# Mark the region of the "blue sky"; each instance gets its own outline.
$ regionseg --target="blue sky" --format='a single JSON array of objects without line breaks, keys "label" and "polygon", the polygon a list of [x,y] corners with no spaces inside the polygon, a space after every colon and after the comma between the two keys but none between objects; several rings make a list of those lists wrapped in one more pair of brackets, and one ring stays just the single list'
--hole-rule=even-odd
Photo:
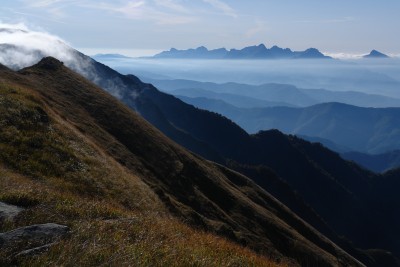
[{"label": "blue sky", "polygon": [[303,50],[310,47],[315,47],[325,52],[338,53],[365,53],[375,49],[391,54],[400,54],[400,0],[337,0],[333,1],[323,0],[135,0],[128,1],[84,0],[3,0],[0,9],[0,20],[4,23],[24,23],[30,27],[54,34],[69,42],[72,46],[88,51],[119,51],[128,53],[132,50],[142,51],[142,53],[174,47],[182,49],[204,45],[210,48],[224,47],[229,48],[241,48],[245,46],[264,43],[268,46],[277,45],[283,47],[289,47],[295,50]]}]

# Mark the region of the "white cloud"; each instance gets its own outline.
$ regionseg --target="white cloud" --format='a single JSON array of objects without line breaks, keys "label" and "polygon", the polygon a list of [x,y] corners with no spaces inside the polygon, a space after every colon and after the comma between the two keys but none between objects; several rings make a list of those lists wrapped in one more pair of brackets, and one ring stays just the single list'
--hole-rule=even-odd
[{"label": "white cloud", "polygon": [[46,7],[54,4],[57,3],[61,2],[63,0],[41,0],[43,1],[38,1],[34,2],[30,1],[31,3],[29,3],[25,1],[25,3],[29,4],[29,6],[34,7]]},{"label": "white cloud", "polygon": [[65,11],[66,8],[73,6],[80,6],[86,2],[85,0],[44,0],[36,1],[20,0],[24,5],[24,9],[27,10],[40,10],[47,13],[48,15],[49,16],[42,18],[49,20],[49,18],[55,20],[57,20],[57,22],[61,22],[58,20],[67,17],[67,13]]},{"label": "white cloud", "polygon": [[172,0],[154,0],[154,3],[159,6],[161,7],[165,7],[165,8],[178,12],[187,13],[188,11],[183,5],[176,1]]},{"label": "white cloud", "polygon": [[342,18],[336,18],[317,20],[301,20],[295,21],[293,22],[300,23],[304,23],[321,24],[326,24],[343,23],[356,21],[356,18],[352,17],[344,17]]},{"label": "white cloud", "polygon": [[17,69],[29,66],[35,64],[44,56],[51,56],[71,64],[74,59],[73,55],[74,51],[65,41],[58,37],[44,32],[32,31],[26,25],[21,23],[17,24],[6,24],[0,22],[0,63],[12,68]]},{"label": "white cloud", "polygon": [[247,38],[249,38],[253,37],[258,34],[260,34],[266,31],[268,27],[266,22],[260,20],[255,22],[255,26],[247,30],[246,34],[245,34]]},{"label": "white cloud", "polygon": [[22,12],[11,10],[10,12],[14,13],[13,14],[21,15],[23,16],[23,20],[22,18],[18,19],[21,20],[26,21],[26,17],[39,18],[39,19],[49,21],[58,23],[62,24],[66,24],[65,22],[58,20],[60,19],[54,18],[46,17],[34,14],[23,12]]},{"label": "white cloud", "polygon": [[[38,8],[42,8],[49,7],[53,6],[57,4],[79,3],[79,1],[75,0],[49,0],[31,1],[23,0],[24,3],[28,6]],[[82,2],[81,0],[80,2]]]},{"label": "white cloud", "polygon": [[392,53],[387,54],[391,57],[400,58],[400,54]]},{"label": "white cloud", "polygon": [[115,12],[123,14],[131,18],[135,19],[139,19],[144,17],[147,9],[145,1],[131,1],[126,4],[127,5],[121,6],[116,6],[111,4],[103,3],[99,4],[99,8],[106,10]]},{"label": "white cloud", "polygon": [[[324,52],[325,55],[330,56],[337,59],[349,60],[356,59],[362,59],[363,57],[364,56],[369,54],[367,53],[336,53]],[[397,58],[400,57],[400,54],[396,54],[391,53],[387,54],[389,57],[393,57]]]},{"label": "white cloud", "polygon": [[[25,24],[21,23],[13,24],[1,23],[0,21],[0,29],[4,29],[17,30],[28,31],[28,27]],[[3,41],[0,43],[4,43]],[[1,38],[0,40],[2,40]]]},{"label": "white cloud", "polygon": [[[169,0],[165,1],[157,1],[153,2],[142,0],[137,1],[130,1],[123,5],[118,5],[105,3],[101,3],[93,5],[87,6],[93,8],[121,14],[130,19],[148,21],[152,21],[160,25],[170,25],[185,24],[194,21],[195,17],[182,13],[186,12],[183,6],[179,5],[174,1]],[[169,12],[165,10],[165,6],[169,9],[174,12]]]},{"label": "white cloud", "polygon": [[48,41],[50,46],[55,43],[62,43],[67,45],[65,41],[58,37],[44,32],[34,31],[29,29],[26,25],[22,23],[14,24],[10,24],[0,23],[0,30],[1,28],[0,37],[0,42],[3,43],[15,45],[20,46],[24,46],[29,47],[35,49],[46,48],[47,46],[43,41]]},{"label": "white cloud", "polygon": [[343,53],[337,53],[327,52],[323,52],[323,54],[329,56],[333,58],[340,59],[349,59],[347,60],[356,59],[360,59],[366,54],[361,54]]},{"label": "white cloud", "polygon": [[221,11],[226,15],[233,17],[238,17],[234,9],[227,4],[223,2],[220,0],[204,0],[202,1],[211,5],[217,9]]},{"label": "white cloud", "polygon": [[[20,23],[18,24],[5,24],[0,22],[0,63],[11,68],[16,70],[36,64],[38,62],[44,57],[50,56],[56,58],[61,61],[68,67],[84,76],[88,79],[95,82],[98,78],[94,67],[90,58],[86,57],[82,57],[79,53],[59,37],[43,32],[30,30],[26,25]],[[115,85],[115,83],[110,82],[110,93],[111,93],[118,97],[118,91],[113,90],[111,87]]]},{"label": "white cloud", "polygon": [[159,25],[175,25],[184,24],[196,21],[201,17],[201,13],[196,6],[196,2],[208,5],[208,9],[217,9],[223,14],[233,17],[237,17],[235,10],[221,0],[199,0],[192,2],[185,0],[148,0],[110,1],[102,0],[98,1],[92,0],[40,0],[36,1],[24,0],[18,0],[25,5],[23,12],[30,10],[42,11],[48,14],[47,19],[51,18],[58,21],[67,17],[70,12],[66,9],[71,8],[76,8],[100,10],[121,15],[132,20],[149,21]]}]

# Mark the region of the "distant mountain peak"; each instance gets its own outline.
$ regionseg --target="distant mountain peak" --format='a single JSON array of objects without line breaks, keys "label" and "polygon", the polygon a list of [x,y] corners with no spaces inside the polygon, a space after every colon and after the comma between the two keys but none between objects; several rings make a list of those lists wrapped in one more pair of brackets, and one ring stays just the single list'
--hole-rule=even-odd
[{"label": "distant mountain peak", "polygon": [[97,54],[93,56],[92,57],[92,58],[99,59],[118,59],[131,58],[129,57],[121,54],[115,53],[108,53],[106,54]]},{"label": "distant mountain peak", "polygon": [[308,48],[308,49],[301,53],[298,57],[299,58],[331,58],[326,56],[317,49],[315,48]]},{"label": "distant mountain peak", "polygon": [[195,49],[179,50],[172,48],[168,51],[164,51],[154,56],[154,58],[168,58],[197,59],[195,58],[202,59],[293,59],[297,58],[304,59],[310,58],[311,59],[325,59],[330,57],[326,56],[317,49],[315,48],[310,48],[304,51],[293,51],[288,48],[281,48],[276,45],[272,46],[269,50],[262,42],[261,44],[252,46],[245,47],[241,49],[233,49],[229,50],[222,48],[210,50],[203,46],[201,46]]},{"label": "distant mountain peak", "polygon": [[275,45],[271,47],[271,50],[282,50],[282,48],[278,47],[280,46]]},{"label": "distant mountain peak", "polygon": [[201,46],[196,49],[198,51],[205,51],[203,52],[209,51],[205,46]]},{"label": "distant mountain peak", "polygon": [[372,50],[369,54],[364,56],[364,58],[389,58],[389,56],[380,52],[376,50]]}]

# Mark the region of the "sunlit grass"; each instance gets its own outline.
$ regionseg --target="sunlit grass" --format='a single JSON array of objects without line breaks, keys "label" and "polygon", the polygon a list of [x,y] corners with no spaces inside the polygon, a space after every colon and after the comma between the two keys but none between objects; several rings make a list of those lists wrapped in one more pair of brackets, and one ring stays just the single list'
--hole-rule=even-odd
[{"label": "sunlit grass", "polygon": [[[3,168],[0,174],[0,200],[11,203],[29,203],[26,210],[20,214],[13,224],[3,225],[1,230],[8,230],[20,226],[36,223],[54,222],[67,225],[72,229],[71,235],[52,248],[49,252],[34,258],[21,259],[19,264],[23,266],[77,266],[101,266],[246,266],[277,266],[268,259],[219,237],[187,226],[156,206],[151,210],[134,210],[128,209],[112,200],[89,199],[67,192],[61,192],[47,188],[39,181],[32,181],[26,177],[17,175]],[[10,255],[1,255],[4,260]]]},{"label": "sunlit grass", "polygon": [[[69,226],[71,230],[70,235],[43,254],[30,258],[16,259],[19,266],[277,266],[272,261],[249,250],[217,236],[190,227],[170,215],[156,195],[143,181],[120,165],[113,159],[97,148],[82,134],[73,127],[45,108],[38,98],[33,95],[27,90],[6,85],[0,84],[0,201],[24,207],[24,211],[13,220],[0,223],[0,231],[7,231],[15,228],[32,224],[53,222]],[[13,251],[0,251],[0,265],[9,265],[13,260]]]}]

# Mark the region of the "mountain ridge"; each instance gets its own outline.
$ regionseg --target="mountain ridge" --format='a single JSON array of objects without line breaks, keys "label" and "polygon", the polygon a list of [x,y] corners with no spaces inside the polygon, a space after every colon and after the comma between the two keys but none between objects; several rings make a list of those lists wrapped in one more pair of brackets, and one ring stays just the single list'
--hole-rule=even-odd
[{"label": "mountain ridge", "polygon": [[105,54],[96,54],[92,56],[91,57],[97,60],[104,60],[121,59],[131,59],[133,58],[122,54],[114,53],[107,53]]},{"label": "mountain ridge", "polygon": [[[175,80],[164,80],[147,78],[143,78],[144,81],[154,84],[158,88],[163,91],[175,95],[181,95],[191,97],[199,97],[218,98],[216,97],[210,97],[209,91],[221,94],[233,94],[239,96],[257,98],[264,101],[279,102],[281,106],[291,106],[305,107],[326,102],[338,102],[363,107],[400,107],[400,99],[396,98],[373,94],[364,93],[353,91],[333,91],[322,89],[304,89],[289,84],[271,83],[257,85],[253,85],[237,83],[223,83],[201,82],[190,80],[177,79]],[[225,98],[220,97],[217,99],[226,100]],[[271,104],[275,106],[276,102]]]},{"label": "mountain ridge", "polygon": [[[119,85],[119,91],[115,95],[130,107],[140,113],[144,118],[157,127],[177,143],[206,158],[210,158],[209,154],[201,150],[193,141],[205,143],[224,160],[231,159],[241,163],[255,166],[262,165],[270,167],[304,198],[305,202],[311,206],[335,231],[342,235],[348,236],[352,241],[365,247],[375,246],[379,243],[384,248],[391,250],[398,251],[399,246],[391,237],[396,230],[393,225],[397,219],[388,221],[387,232],[378,233],[376,224],[381,222],[375,218],[376,210],[368,208],[367,202],[371,185],[369,181],[371,176],[377,179],[373,174],[365,171],[355,165],[344,161],[335,153],[326,153],[326,149],[315,145],[305,149],[306,143],[299,142],[278,132],[266,132],[260,135],[250,136],[242,129],[231,121],[217,114],[197,109],[180,101],[174,97],[161,92],[151,85],[142,83],[133,75],[121,75],[104,65],[91,61],[94,69],[98,70],[103,80],[94,80],[96,84],[109,92],[114,93],[115,84],[108,82],[113,81]],[[321,153],[343,168],[333,168],[328,162],[322,162],[317,153]],[[360,179],[362,186],[348,188],[351,184],[343,185],[346,179]],[[312,179],[311,185],[319,184],[318,191],[308,187],[300,179]],[[190,136],[189,142],[182,140],[175,132],[184,132]],[[172,132],[164,131],[166,123]],[[291,168],[287,168],[286,161],[292,162]],[[344,216],[346,221],[339,220]],[[92,81],[92,76],[86,76]],[[367,236],[364,231],[369,232]]]},{"label": "mountain ridge", "polygon": [[[45,59],[37,65],[17,73],[0,66],[0,138],[1,142],[0,165],[0,201],[24,208],[21,216],[16,216],[14,221],[4,221],[0,217],[0,232],[6,231],[29,224],[56,221],[70,227],[72,231],[66,239],[58,240],[45,250],[19,257],[14,252],[16,248],[9,248],[2,243],[0,253],[0,266],[31,265],[43,266],[47,264],[93,266],[105,263],[115,266],[138,265],[172,265],[178,261],[183,264],[213,265],[244,262],[264,266],[279,266],[272,261],[219,237],[195,229],[173,218],[155,192],[144,180],[152,178],[157,171],[163,172],[175,167],[167,157],[155,165],[145,157],[155,157],[147,152],[154,148],[159,156],[171,149],[177,153],[170,155],[176,159],[178,154],[192,162],[203,163],[199,168],[203,173],[195,171],[200,177],[209,171],[210,163],[195,158],[170,141],[136,114],[99,88],[75,73],[65,68],[61,62],[51,59]],[[143,143],[131,152],[121,143],[122,135],[127,135],[132,139],[144,139],[149,142]],[[120,136],[112,134],[121,126],[116,119],[108,123],[105,108],[110,108],[127,122],[120,130]],[[214,169],[216,180],[220,173]]]},{"label": "mountain ridge", "polygon": [[[321,235],[259,186],[268,189],[270,183],[262,181],[281,179],[286,185],[278,182],[274,193],[282,196],[294,190],[298,191],[298,201],[310,206],[304,214],[306,220],[315,215],[310,211],[315,210],[321,218],[313,217],[319,225],[310,220],[322,233],[326,221],[335,232],[326,234],[331,240],[340,241],[336,233],[349,237],[356,244],[364,248],[381,247],[399,253],[399,223],[398,210],[400,202],[396,190],[398,182],[398,171],[377,175],[341,158],[319,144],[313,144],[275,130],[263,131],[250,136],[234,123],[220,115],[195,108],[169,95],[160,92],[152,85],[143,83],[134,75],[122,75],[78,52],[74,53],[74,59],[79,66],[66,62],[92,82],[90,82],[63,67],[52,59],[45,59],[37,65],[22,70],[18,73],[2,72],[2,82],[6,83],[4,90],[8,99],[18,98],[22,91],[33,92],[28,96],[37,102],[31,107],[19,102],[22,109],[5,109],[6,119],[0,121],[8,126],[6,134],[2,136],[6,141],[16,137],[17,143],[5,142],[5,162],[10,167],[38,177],[44,175],[42,182],[51,183],[54,179],[46,179],[55,172],[44,165],[50,162],[40,154],[26,153],[8,153],[16,149],[36,151],[42,146],[45,151],[55,149],[53,156],[61,161],[61,169],[56,169],[66,180],[61,179],[68,188],[86,188],[79,192],[89,197],[105,191],[120,200],[120,204],[128,208],[141,205],[142,201],[135,199],[137,203],[119,197],[123,191],[109,192],[102,182],[91,178],[102,177],[100,172],[93,176],[68,176],[71,172],[78,174],[87,170],[88,162],[75,159],[85,147],[80,143],[71,143],[64,139],[47,142],[48,135],[57,134],[48,123],[57,121],[69,126],[73,133],[86,137],[123,169],[131,171],[151,188],[144,192],[153,192],[176,215],[199,226],[203,226],[243,245],[266,251],[274,256],[288,258],[293,264],[312,265],[361,265]],[[371,266],[383,266],[382,262],[376,261],[381,257],[391,257],[390,253],[381,251],[357,250],[348,242],[342,241],[340,247],[345,247],[347,252]],[[234,166],[233,160],[240,163],[236,169],[244,169],[258,185],[238,173],[188,152],[182,146],[207,158],[214,152],[219,156],[225,166]],[[42,202],[31,192],[20,200],[17,193],[5,198],[3,190],[1,197],[27,206]],[[67,210],[58,214],[77,216],[76,209],[68,209],[70,201],[65,201]],[[176,145],[147,122],[152,123],[181,145]],[[121,218],[111,213],[99,215],[109,219]],[[26,138],[24,130],[33,131],[35,138]],[[208,145],[209,151],[199,150],[202,144]],[[127,107],[115,100],[109,93],[123,101]],[[281,199],[291,207],[290,199]],[[39,129],[47,134],[41,138]],[[65,208],[59,202],[56,208]],[[148,122],[142,119],[136,112],[140,113]],[[19,142],[25,145],[12,147]],[[109,176],[119,181],[117,175]],[[28,160],[27,164],[16,164]],[[93,82],[102,87],[94,87]],[[182,132],[187,139],[182,139]]]},{"label": "mountain ridge", "polygon": [[[107,155],[113,158],[127,170],[140,177],[175,215],[193,224],[215,232],[264,254],[270,255],[275,258],[287,258],[291,264],[304,264],[312,262],[324,266],[345,265],[349,264],[359,266],[363,265],[350,256],[307,224],[269,194],[243,175],[201,158],[187,151],[167,138],[136,113],[96,86],[68,69],[60,62],[54,59],[46,58],[34,66],[22,70],[17,73],[13,72],[0,73],[4,83],[28,88],[27,92],[35,92],[40,98],[36,100],[39,106],[46,102],[43,112],[53,121],[57,118],[61,122],[66,122],[86,137]],[[247,226],[248,219],[253,222],[252,227]],[[290,240],[295,240],[296,246],[290,245]],[[147,92],[154,91],[143,89]]]},{"label": "mountain ridge", "polygon": [[182,99],[188,103],[204,109],[219,113],[231,119],[250,133],[255,133],[261,130],[273,129],[275,128],[280,130],[287,134],[301,135],[324,139],[331,141],[340,146],[345,147],[350,150],[374,154],[381,153],[400,148],[400,144],[397,137],[398,123],[398,117],[400,113],[400,108],[368,108],[355,106],[336,102],[322,103],[306,107],[286,107],[282,106],[255,108],[240,108],[229,105],[216,105],[212,99],[183,97]]},{"label": "mountain ridge", "polygon": [[[304,152],[298,151],[289,140],[280,133],[265,133],[256,137],[257,142],[251,141],[254,137],[249,137],[245,132],[232,122],[221,116],[197,109],[159,91],[149,84],[143,84],[133,75],[122,75],[102,64],[96,62],[77,52],[75,56],[85,63],[86,71],[82,73],[87,78],[91,80],[113,95],[122,100],[129,106],[137,111],[169,136],[180,144],[199,154],[209,158],[209,154],[199,151],[199,146],[194,145],[193,141],[205,143],[214,151],[226,158],[231,158],[248,163],[244,158],[250,158],[250,164],[265,164],[278,171],[279,175],[287,168],[275,161],[270,162],[272,154],[277,153],[282,161],[286,163],[287,155],[273,146],[269,147],[277,137],[289,154],[294,152],[293,156],[300,159],[305,169],[309,168],[314,177],[318,181],[319,177],[324,179],[329,178],[325,175],[321,176],[321,172],[317,166],[311,167],[310,163],[310,159],[304,158]],[[191,139],[185,144],[179,135],[173,135],[177,132],[185,132]],[[296,169],[301,165],[295,164],[293,174],[284,174],[284,179],[296,177]],[[255,157],[251,154],[258,154],[261,147],[269,150],[269,154],[262,154]],[[210,122],[216,123],[220,128],[210,131]],[[316,193],[302,191],[308,202],[308,197]],[[164,125],[169,125],[172,132],[165,132]],[[350,218],[358,213],[349,213]],[[293,187],[293,180],[288,180]],[[339,187],[335,186],[340,191],[344,191]],[[314,209],[316,203],[311,203]],[[367,262],[372,260],[367,256]],[[196,121],[203,125],[196,125]],[[248,144],[250,149],[245,149]],[[241,150],[235,151],[241,146]],[[334,217],[338,215],[329,214]],[[295,163],[291,158],[290,162]]]},{"label": "mountain ridge", "polygon": [[[292,170],[293,172],[292,174],[288,173],[288,170],[285,166],[284,162],[286,162],[288,154],[294,153],[287,150],[286,154],[281,154],[280,148],[285,150],[284,147],[289,146],[288,148],[294,144],[286,143],[289,141],[283,141],[283,145],[278,148],[276,147],[279,142],[275,141],[267,140],[271,138],[273,140],[272,136],[267,138],[268,135],[261,135],[256,139],[266,139],[261,143],[257,143],[258,141],[252,144],[251,138],[247,137],[243,138],[236,138],[232,131],[229,135],[229,139],[221,137],[222,138],[213,139],[217,136],[213,136],[211,139],[207,139],[210,133],[206,133],[200,134],[199,130],[200,131],[205,131],[205,128],[199,128],[190,121],[181,120],[183,118],[177,114],[183,114],[181,113],[189,114],[193,112],[185,109],[190,109],[189,106],[184,109],[183,106],[171,97],[163,96],[158,99],[158,96],[153,95],[149,96],[153,101],[157,100],[157,104],[164,112],[164,114],[168,114],[168,119],[172,121],[176,126],[182,129],[189,131],[197,138],[201,140],[208,140],[207,142],[218,151],[227,157],[246,164],[255,165],[264,164],[270,167],[276,171],[279,170],[278,174],[286,179],[291,177],[294,178],[296,174],[302,173],[302,176],[309,171],[302,169],[301,165],[305,166],[309,164],[311,159],[307,157],[309,159],[302,159],[301,163],[296,164],[296,168],[298,167],[301,168],[297,171]],[[362,176],[366,175],[368,177],[367,173],[361,174],[365,171],[358,170],[357,168],[349,173],[339,173],[333,168],[328,172],[336,172],[335,177],[338,178],[341,176],[346,177],[353,177]],[[317,198],[315,200],[316,201],[321,204],[321,198],[316,197],[314,191],[310,192],[303,191],[304,189],[300,190],[297,186],[301,186],[301,184],[294,185],[292,182],[288,182],[303,196],[310,195]],[[317,166],[318,172],[313,166],[310,170],[309,176],[316,176],[314,181],[318,181],[318,177],[321,170]],[[318,213],[323,212],[327,207],[327,203],[324,203],[320,208],[316,208],[316,206],[310,205],[316,209]],[[237,151],[228,151],[230,150],[223,147],[229,147],[228,143],[229,144],[234,145],[237,149],[240,147],[244,149]],[[301,153],[305,153],[299,151],[294,154],[301,152],[297,155],[298,159],[289,159],[293,163],[305,156]],[[354,215],[359,212],[352,211],[346,216],[351,217],[359,217],[359,219],[364,216]],[[261,153],[260,148],[267,150],[270,154]],[[351,233],[349,232],[345,235],[355,235],[354,228]],[[313,161],[318,160],[319,157],[314,155],[312,158]],[[366,188],[370,188],[369,182],[362,187]],[[337,160],[340,157],[336,154],[332,154]],[[315,201],[310,199],[309,199],[305,202],[311,203]],[[342,225],[342,230],[350,226],[347,224],[346,226]],[[342,185],[337,188],[339,191],[343,190]],[[358,210],[362,213],[364,213],[363,209],[365,209],[365,207]],[[182,106],[181,108],[173,107],[172,105]],[[332,214],[334,205],[330,210],[330,214]],[[340,211],[341,216],[343,216],[343,208]],[[275,158],[271,158],[271,154],[275,154]],[[140,113],[146,117],[146,112]],[[373,228],[376,227],[371,225],[371,234]],[[199,117],[195,121],[202,121]],[[326,214],[322,216],[325,219],[327,219]],[[322,194],[326,196],[329,193],[327,192]],[[359,238],[364,239],[363,235],[362,234]],[[349,199],[343,202],[344,203],[349,201],[352,197]],[[331,178],[326,177],[328,182]],[[222,123],[217,124],[221,127]],[[286,140],[282,136],[282,140]],[[351,208],[347,204],[347,208]],[[207,131],[210,130],[208,126]],[[329,218],[328,220],[327,220],[330,225]],[[153,93],[157,93],[154,90]],[[173,101],[176,104],[172,104]],[[280,137],[280,134],[276,135]],[[268,141],[266,144],[264,141]],[[271,142],[275,143],[277,144],[272,144]],[[339,165],[344,163],[343,161]],[[293,169],[295,166],[291,166]],[[367,215],[368,218],[371,215]],[[369,220],[373,221],[375,220],[367,219]],[[360,225],[357,222],[356,225]],[[359,227],[358,230],[362,230]],[[336,221],[334,224],[338,222],[334,219]],[[210,125],[214,125],[213,123]],[[330,191],[331,189],[327,190]]]},{"label": "mountain ridge", "polygon": [[263,44],[250,46],[240,49],[232,49],[228,50],[224,48],[209,50],[205,47],[201,46],[195,49],[179,50],[172,48],[168,51],[164,51],[151,57],[154,58],[179,58],[186,59],[184,58],[197,59],[331,59],[331,57],[323,55],[317,48],[310,48],[304,51],[293,51],[288,48],[283,49],[277,46],[274,46],[269,49]]},{"label": "mountain ridge", "polygon": [[363,56],[363,58],[367,58],[371,59],[376,58],[390,58],[389,56],[380,52],[376,50],[372,50],[369,54]]},{"label": "mountain ridge", "polygon": [[381,154],[369,154],[365,153],[348,151],[349,152],[342,152],[341,155],[344,159],[351,160],[368,169],[378,173],[383,173],[391,170],[400,167],[400,150],[391,151]]}]

